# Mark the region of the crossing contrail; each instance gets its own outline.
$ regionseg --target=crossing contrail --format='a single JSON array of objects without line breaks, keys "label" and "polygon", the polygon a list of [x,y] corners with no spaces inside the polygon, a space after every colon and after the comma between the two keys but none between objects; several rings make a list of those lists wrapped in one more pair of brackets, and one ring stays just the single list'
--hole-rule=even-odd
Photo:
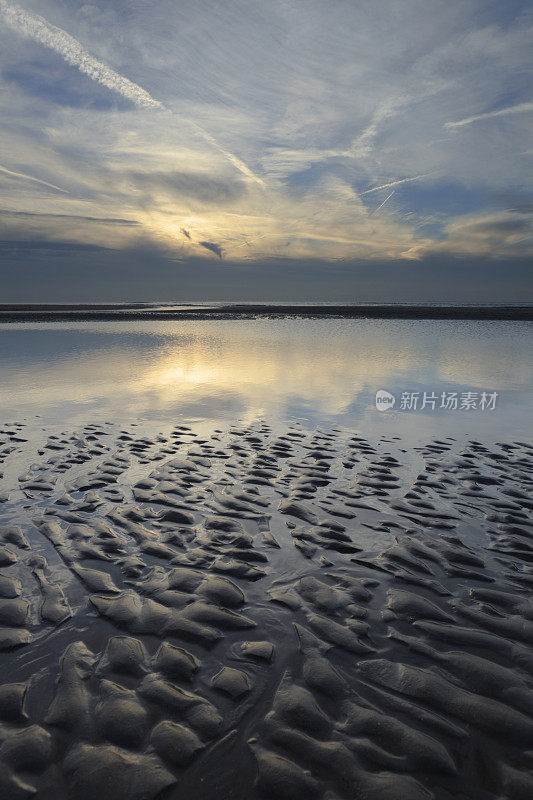
[{"label": "crossing contrail", "polygon": [[[172,113],[165,105],[140,86],[126,78],[96,58],[88,51],[72,36],[62,29],[49,23],[44,17],[27,11],[5,0],[0,0],[0,19],[12,29],[18,33],[36,41],[60,55],[65,61],[96,82],[128,99],[141,108],[165,111]],[[217,142],[214,137],[190,119],[189,123],[201,138],[216,149],[232,163],[234,167],[249,179],[264,187],[265,183],[240,159]]]},{"label": "crossing contrail", "polygon": [[375,209],[373,213],[375,213],[382,208],[389,199],[394,195],[395,191],[394,189],[381,204]]},{"label": "crossing contrail", "polygon": [[410,182],[421,179],[430,175],[434,173],[427,173],[409,178],[400,179],[395,181],[384,184],[362,192],[359,194],[363,195],[394,186],[408,182]]}]

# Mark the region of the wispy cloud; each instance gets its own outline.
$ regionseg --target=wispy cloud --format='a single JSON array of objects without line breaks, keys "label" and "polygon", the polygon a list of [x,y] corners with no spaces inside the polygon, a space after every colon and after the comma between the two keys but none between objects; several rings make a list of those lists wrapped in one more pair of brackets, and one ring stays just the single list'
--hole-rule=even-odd
[{"label": "wispy cloud", "polygon": [[[152,97],[150,93],[96,58],[73,37],[64,30],[51,24],[42,16],[28,12],[21,8],[4,0],[0,0],[0,17],[7,25],[18,33],[34,40],[57,53],[69,64],[76,67],[91,79],[126,98],[141,108],[169,111],[162,102]],[[246,177],[261,186],[265,186],[264,181],[251,170],[242,160],[219,144],[213,136],[192,120],[186,120],[205,141],[220,152]]]},{"label": "wispy cloud", "polygon": [[264,188],[265,186],[263,179],[258,176],[239,158],[221,146],[214,138],[214,137],[194,122],[191,123],[197,132],[205,141],[211,145],[227,158],[240,172],[255,183]]},{"label": "wispy cloud", "polygon": [[90,222],[113,225],[138,226],[139,222],[135,220],[109,217],[99,217],[75,214],[58,213],[36,212],[18,211],[0,208],[0,215],[12,217],[29,218],[65,219],[70,220],[79,220],[85,222]]},{"label": "wispy cloud", "polygon": [[149,172],[141,172],[133,171],[129,176],[133,183],[145,192],[147,191],[164,192],[177,198],[187,198],[209,204],[219,205],[234,202],[243,196],[246,187],[243,181],[237,180],[233,177],[223,180],[204,172],[163,171]]},{"label": "wispy cloud", "polygon": [[458,121],[445,123],[445,128],[450,129],[464,126],[478,121],[505,116],[513,114],[532,112],[533,110],[533,102],[525,102],[513,106],[498,110],[468,117]]},{"label": "wispy cloud", "polygon": [[463,256],[483,256],[487,258],[517,257],[528,258],[533,257],[533,222],[531,217],[509,211],[500,211],[495,213],[466,215],[451,219],[444,226],[442,240],[437,242],[427,242],[419,247],[413,248],[416,257],[433,253],[444,253]]},{"label": "wispy cloud", "polygon": [[51,49],[63,57],[66,62],[75,67],[95,81],[120,94],[140,107],[160,109],[164,106],[141,87],[121,75],[94,57],[73,37],[62,29],[50,24],[47,20],[39,15],[28,12],[15,5],[8,3],[4,0],[0,0],[0,15],[4,22],[15,31],[34,40]]},{"label": "wispy cloud", "polygon": [[[227,0],[214,15],[208,3],[178,4],[163,0],[158,3],[104,2],[66,3],[62,0],[0,0],[0,138],[3,154],[0,182],[10,190],[9,209],[56,214],[52,217],[0,215],[5,238],[73,241],[123,250],[134,246],[217,265],[219,273],[230,269],[228,264],[263,259],[394,259],[432,252],[431,247],[449,238],[447,253],[466,252],[469,238],[480,248],[478,227],[448,228],[450,219],[509,205],[508,199],[494,203],[494,196],[527,192],[528,111],[531,99],[525,79],[530,37],[526,22],[503,4],[493,4],[483,16],[472,14],[472,3],[450,0],[435,10],[414,0],[403,1],[401,20],[396,20],[394,0],[378,0],[379,12],[370,15],[357,3],[325,5],[318,0],[308,0],[304,25],[298,5],[276,0],[250,9],[239,0]],[[511,243],[504,226],[492,226],[490,244],[482,252],[492,259],[526,249],[517,230]],[[491,124],[472,124],[494,106],[495,98],[501,103]],[[129,218],[138,224],[104,222],[95,218]]]},{"label": "wispy cloud", "polygon": [[403,103],[407,102],[407,98],[402,96],[386,102],[380,105],[375,112],[370,123],[365,129],[352,143],[347,154],[363,157],[369,154],[373,148],[372,142],[376,135],[381,125],[395,116],[398,112]]},{"label": "wispy cloud", "polygon": [[0,165],[0,172],[8,175],[8,176],[37,183],[53,189],[63,193],[67,194],[69,193],[67,190],[49,182],[43,180],[27,174],[10,170]]},{"label": "wispy cloud", "polygon": [[388,188],[402,184],[422,179],[434,173],[425,173],[420,175],[419,175],[408,178],[401,179],[384,184],[364,191],[359,194],[363,195],[374,192],[379,190]]}]

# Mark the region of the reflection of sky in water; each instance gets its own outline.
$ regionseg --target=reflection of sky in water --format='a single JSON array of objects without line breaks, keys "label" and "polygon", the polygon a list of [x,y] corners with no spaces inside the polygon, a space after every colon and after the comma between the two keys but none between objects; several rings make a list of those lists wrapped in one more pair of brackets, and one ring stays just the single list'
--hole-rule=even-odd
[{"label": "reflection of sky in water", "polygon": [[[74,422],[88,419],[160,419],[195,418],[251,421],[262,416],[271,420],[302,419],[306,425],[331,423],[401,434],[424,431],[452,435],[457,432],[514,436],[527,435],[531,383],[530,324],[513,322],[373,320],[262,320],[241,321],[121,322],[0,326],[0,407],[4,420],[42,415],[43,421]],[[496,411],[430,411],[377,413],[374,404],[375,391],[381,387],[399,396],[402,391],[498,391]]]}]

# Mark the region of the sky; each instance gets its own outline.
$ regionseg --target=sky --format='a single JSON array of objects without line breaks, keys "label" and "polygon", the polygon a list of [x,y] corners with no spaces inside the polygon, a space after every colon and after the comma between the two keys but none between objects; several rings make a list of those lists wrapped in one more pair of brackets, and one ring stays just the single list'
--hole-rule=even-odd
[{"label": "sky", "polygon": [[533,98],[530,64],[533,12],[526,2],[483,0],[242,0],[101,0],[92,4],[75,0],[0,0],[0,302],[176,300],[475,301],[483,302],[531,300],[533,241],[531,189]]}]

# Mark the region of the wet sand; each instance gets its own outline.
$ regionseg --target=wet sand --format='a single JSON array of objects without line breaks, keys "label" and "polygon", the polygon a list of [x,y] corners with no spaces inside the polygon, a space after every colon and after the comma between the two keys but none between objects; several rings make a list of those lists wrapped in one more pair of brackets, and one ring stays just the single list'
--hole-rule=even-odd
[{"label": "wet sand", "polygon": [[363,434],[336,428],[307,431],[296,425],[274,431],[265,423],[204,433],[182,425],[154,434],[139,427],[97,422],[59,434],[11,422],[0,428],[0,796],[8,800],[33,796],[45,800],[149,800],[156,798],[323,800],[529,800],[533,795],[533,607],[532,448],[522,441],[484,443],[443,437],[415,447],[394,436],[369,441]]},{"label": "wet sand", "polygon": [[15,304],[0,304],[0,322],[41,322],[127,320],[198,320],[221,319],[228,320],[266,318],[294,318],[313,319],[317,318],[416,319],[473,320],[533,320],[533,305],[495,305],[485,306],[418,304],[323,305],[317,304],[230,304],[196,305],[192,303],[177,305],[132,303],[128,304],[43,304],[39,305]]}]

